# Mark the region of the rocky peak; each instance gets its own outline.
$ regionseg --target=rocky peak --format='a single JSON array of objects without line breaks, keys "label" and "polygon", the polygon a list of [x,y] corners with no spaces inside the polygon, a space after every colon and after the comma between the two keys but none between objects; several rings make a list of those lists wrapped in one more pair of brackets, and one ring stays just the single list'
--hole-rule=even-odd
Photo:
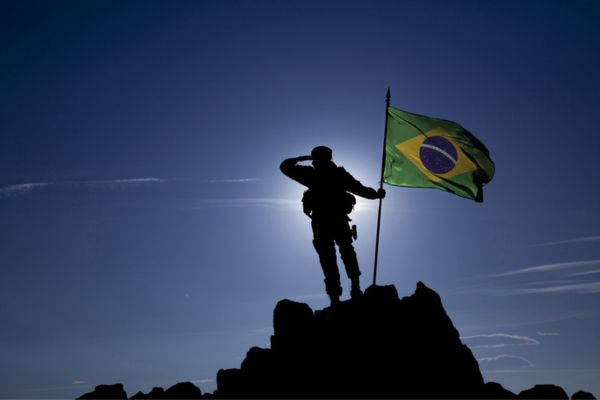
[{"label": "rocky peak", "polygon": [[251,348],[240,369],[220,370],[217,377],[218,390],[214,395],[221,397],[405,397],[417,398],[481,397],[485,387],[477,362],[468,348],[460,342],[459,335],[445,311],[438,294],[419,281],[414,294],[400,300],[394,286],[370,286],[361,299],[343,302],[337,307],[313,312],[308,305],[288,300],[281,300],[274,309],[274,331],[270,349]]}]

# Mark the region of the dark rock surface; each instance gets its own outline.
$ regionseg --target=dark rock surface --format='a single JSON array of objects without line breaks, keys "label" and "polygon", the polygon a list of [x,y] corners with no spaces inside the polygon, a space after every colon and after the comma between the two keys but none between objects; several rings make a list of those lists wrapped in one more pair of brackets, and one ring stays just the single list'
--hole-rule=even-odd
[{"label": "dark rock surface", "polygon": [[95,387],[94,391],[82,395],[79,399],[127,399],[127,395],[121,383],[109,385],[99,385]]},{"label": "dark rock surface", "polygon": [[533,386],[535,387],[523,391],[518,394],[518,399],[561,399],[568,400],[569,398],[565,391],[560,387],[555,385],[547,384],[541,384]]},{"label": "dark rock surface", "polygon": [[199,388],[190,382],[181,382],[172,386],[165,391],[162,387],[154,387],[151,392],[145,394],[141,391],[136,393],[131,399],[199,399],[203,398],[201,391]]},{"label": "dark rock surface", "polygon": [[130,398],[132,399],[164,399],[165,397],[165,392],[163,388],[161,387],[154,387],[149,393],[145,394],[144,393],[140,391],[135,394]]},{"label": "dark rock surface", "polygon": [[596,400],[596,399],[593,394],[585,391],[580,390],[580,391],[575,392],[571,397],[572,400]]},{"label": "dark rock surface", "polygon": [[200,399],[202,396],[200,389],[190,382],[182,382],[176,384],[169,388],[165,392],[165,398],[170,399]]},{"label": "dark rock surface", "polygon": [[485,389],[484,393],[485,393],[487,399],[516,399],[517,395],[501,386],[498,382],[486,382],[485,385]]},{"label": "dark rock surface", "polygon": [[308,305],[287,300],[279,301],[274,312],[274,334],[271,339],[271,349],[251,348],[239,369],[220,370],[217,375],[216,397],[241,398],[337,398],[482,398],[503,393],[497,386],[485,386],[477,363],[470,350],[460,342],[459,334],[444,310],[439,295],[419,281],[414,295],[399,300],[395,286],[371,286],[360,300],[344,302],[338,307],[313,313]]}]

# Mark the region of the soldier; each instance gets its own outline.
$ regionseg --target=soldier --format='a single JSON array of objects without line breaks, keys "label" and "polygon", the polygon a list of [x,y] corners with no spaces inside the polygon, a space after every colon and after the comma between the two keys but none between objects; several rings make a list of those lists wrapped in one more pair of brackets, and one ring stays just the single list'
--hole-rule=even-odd
[{"label": "soldier", "polygon": [[[310,156],[301,156],[284,160],[280,166],[281,171],[287,176],[303,185],[308,187],[302,199],[304,212],[312,219],[311,224],[313,232],[313,244],[318,254],[325,277],[325,286],[333,307],[338,304],[342,291],[336,257],[335,243],[338,245],[341,257],[344,263],[347,275],[351,282],[351,297],[354,299],[362,295],[359,278],[360,272],[355,251],[352,244],[353,231],[350,227],[348,215],[352,210],[356,200],[352,193],[365,198],[372,199],[384,198],[386,192],[382,189],[376,190],[363,185],[342,167],[338,167],[332,160],[332,150],[324,146],[318,146],[313,149]],[[297,164],[303,161],[312,161],[312,166],[302,166]]]}]

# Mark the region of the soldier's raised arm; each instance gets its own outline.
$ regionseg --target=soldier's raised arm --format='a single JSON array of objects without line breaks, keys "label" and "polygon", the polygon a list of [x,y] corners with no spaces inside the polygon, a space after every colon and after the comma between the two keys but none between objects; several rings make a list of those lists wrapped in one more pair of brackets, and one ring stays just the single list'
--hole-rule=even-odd
[{"label": "soldier's raised arm", "polygon": [[285,159],[280,165],[281,172],[290,178],[306,186],[309,186],[311,179],[311,175],[313,171],[312,167],[297,165],[299,162],[312,160],[312,157],[307,155],[308,156],[302,156]]}]

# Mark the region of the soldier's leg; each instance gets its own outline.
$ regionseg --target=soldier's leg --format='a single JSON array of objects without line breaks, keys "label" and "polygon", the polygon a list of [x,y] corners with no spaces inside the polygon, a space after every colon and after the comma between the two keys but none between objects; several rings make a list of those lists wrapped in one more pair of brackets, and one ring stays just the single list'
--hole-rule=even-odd
[{"label": "soldier's leg", "polygon": [[313,244],[318,254],[320,262],[325,278],[326,293],[330,296],[332,303],[338,302],[342,293],[342,289],[340,281],[340,276],[336,259],[335,245],[333,232],[330,224],[322,223],[313,219],[312,223],[313,233],[314,237]]},{"label": "soldier's leg", "polygon": [[346,272],[348,277],[351,281],[352,286],[351,291],[351,297],[354,298],[359,297],[362,293],[360,286],[360,280],[359,278],[361,274],[359,267],[355,250],[352,244],[352,234],[347,221],[344,221],[339,223],[336,230],[336,242],[339,248],[340,254],[345,266]]}]

